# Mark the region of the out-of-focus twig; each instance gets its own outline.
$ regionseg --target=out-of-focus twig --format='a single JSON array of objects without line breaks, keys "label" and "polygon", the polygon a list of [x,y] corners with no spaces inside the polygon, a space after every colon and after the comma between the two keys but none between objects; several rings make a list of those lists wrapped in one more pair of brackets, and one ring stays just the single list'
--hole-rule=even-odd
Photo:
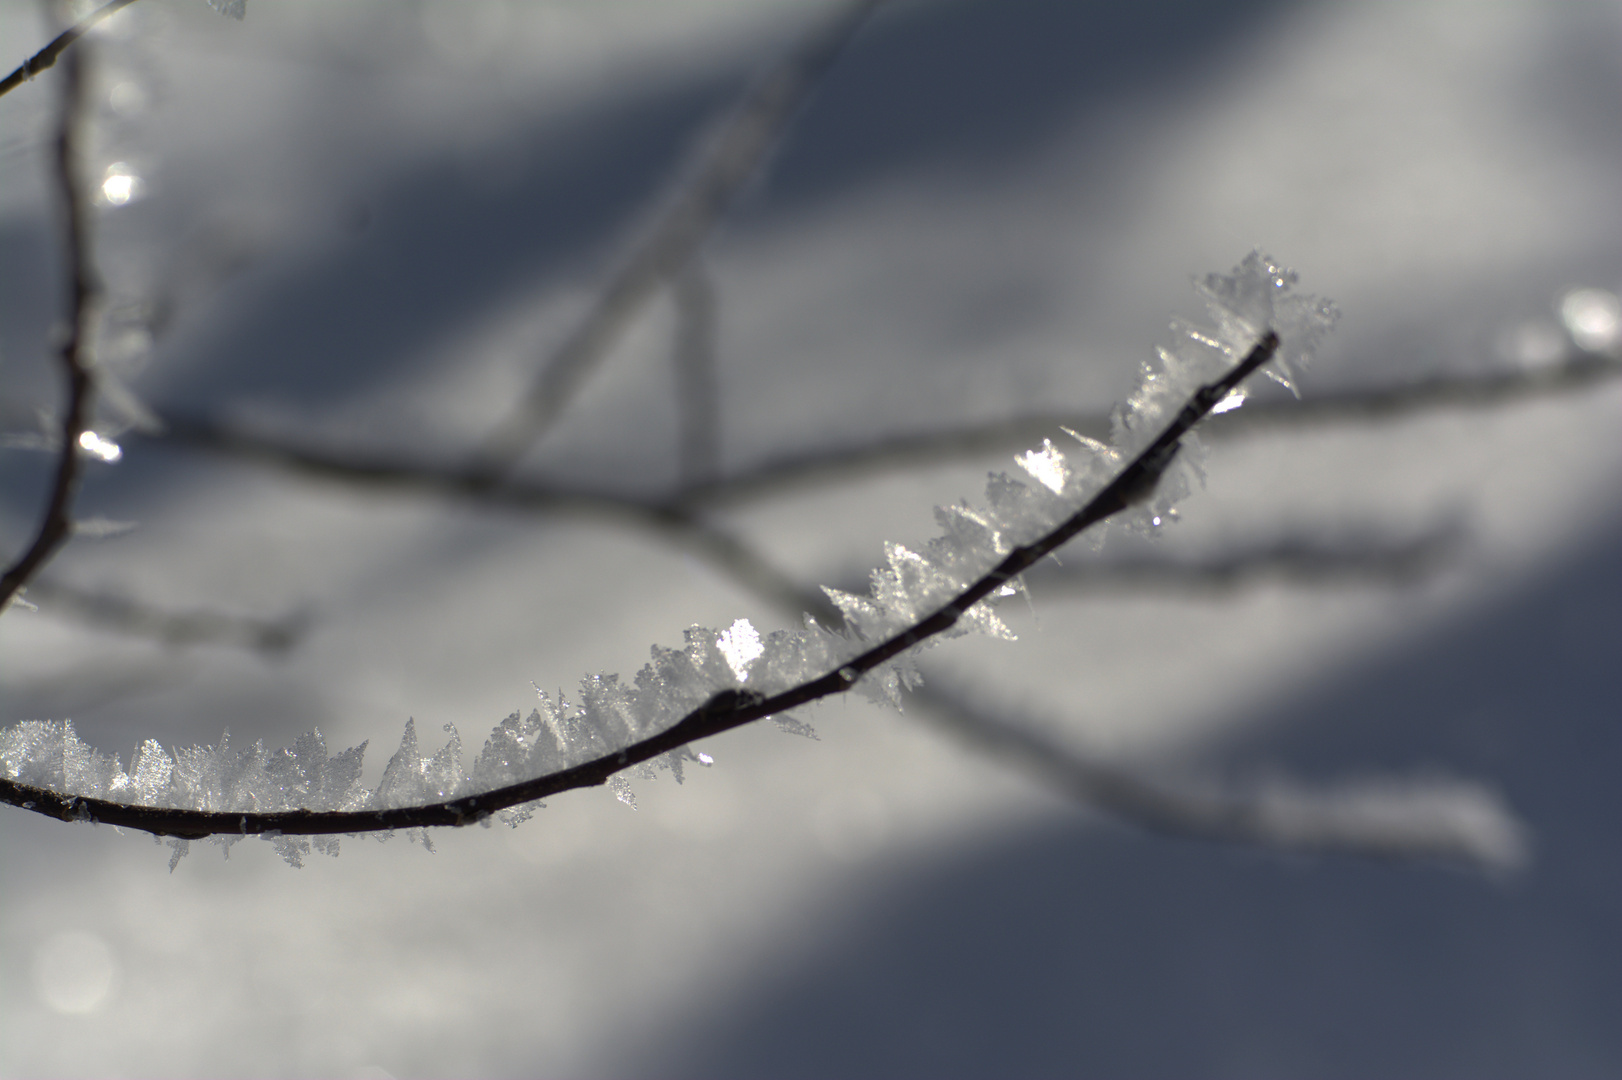
[{"label": "out-of-focus twig", "polygon": [[[1257,401],[1210,418],[1201,433],[1206,439],[1234,436],[1280,427],[1387,420],[1449,408],[1488,408],[1546,395],[1582,390],[1622,376],[1622,363],[1601,354],[1581,353],[1537,369],[1434,376],[1398,385],[1312,394],[1299,400]],[[795,487],[831,482],[898,469],[942,464],[1008,449],[1018,449],[1063,427],[1094,437],[1106,438],[1110,428],[1109,414],[1073,412],[1025,415],[946,429],[893,436],[846,447],[824,448],[765,461],[708,482],[687,487],[676,498],[685,505],[708,506],[746,502]]]},{"label": "out-of-focus twig", "polygon": [[[722,477],[682,487],[668,499],[637,500],[592,490],[560,488],[514,478],[495,482],[479,469],[405,460],[397,451],[354,452],[307,447],[224,423],[176,416],[161,418],[173,442],[346,483],[443,493],[540,510],[576,511],[602,504],[656,506],[689,514],[705,509],[743,504],[788,493],[795,488],[912,467],[936,466],[1027,445],[1064,427],[1101,438],[1108,436],[1109,419],[1099,413],[1052,413],[892,437],[852,446],[827,448],[769,460]],[[1409,384],[1330,393],[1297,401],[1259,402],[1209,418],[1201,431],[1206,437],[1238,436],[1272,427],[1383,419],[1454,407],[1492,407],[1546,394],[1573,391],[1600,385],[1622,374],[1622,363],[1598,354],[1583,354],[1536,371],[1434,377]]]},{"label": "out-of-focus twig", "polygon": [[204,609],[186,611],[170,610],[124,596],[72,587],[44,579],[36,579],[28,588],[28,599],[39,604],[42,615],[60,615],[98,628],[154,639],[170,645],[221,644],[238,646],[269,654],[280,654],[289,651],[301,640],[308,628],[309,619],[300,613],[276,619],[237,615]]},{"label": "out-of-focus twig", "polygon": [[[693,509],[747,503],[794,488],[891,470],[946,464],[1025,445],[1064,427],[1103,439],[1109,434],[1109,418],[1102,414],[1040,414],[899,436],[770,459],[724,477],[684,486],[667,503]],[[1242,435],[1273,426],[1398,417],[1452,407],[1492,407],[1538,396],[1589,388],[1622,375],[1622,364],[1597,354],[1583,354],[1536,371],[1497,371],[1483,375],[1438,376],[1396,386],[1332,392],[1296,401],[1258,402],[1207,419],[1204,436]],[[323,451],[205,419],[164,417],[178,443],[354,483],[460,491],[474,497],[487,490],[498,503],[520,503],[539,508],[603,496],[511,480],[495,485],[479,470],[406,461],[392,452]]]},{"label": "out-of-focus twig", "polygon": [[135,0],[112,0],[89,13],[72,26],[60,34],[0,82],[0,95],[4,95],[53,66],[61,55],[98,23],[119,10],[132,4]]},{"label": "out-of-focus twig", "polygon": [[687,486],[675,498],[686,505],[709,507],[744,504],[802,486],[831,483],[893,471],[941,465],[980,457],[991,452],[1026,448],[1066,427],[1102,440],[1109,436],[1109,421],[1106,415],[1068,413],[1030,414],[939,430],[886,436],[867,442],[843,447],[835,446],[782,455],[748,466],[708,482]]},{"label": "out-of-focus twig", "polygon": [[69,316],[58,359],[66,382],[66,404],[60,426],[61,437],[53,483],[35,538],[23,554],[0,575],[0,612],[6,607],[73,534],[72,511],[84,464],[80,449],[81,438],[89,428],[95,383],[85,353],[93,319],[94,301],[98,286],[92,264],[88,231],[89,206],[79,181],[79,142],[86,97],[80,53],[76,49],[64,60],[64,76],[54,160],[56,187],[60,197],[68,276]]},{"label": "out-of-focus twig", "polygon": [[[968,743],[989,757],[1021,769],[1093,809],[1125,824],[1165,835],[1291,851],[1339,853],[1382,859],[1425,859],[1461,863],[1496,872],[1518,870],[1529,858],[1529,831],[1497,793],[1480,783],[1450,778],[1400,778],[1384,774],[1315,784],[1277,774],[1257,783],[1234,785],[1199,776],[1153,776],[1085,754],[1038,732],[1030,723],[1007,720],[973,705],[930,673],[907,696],[926,723]],[[1453,543],[1454,529],[1443,529],[1392,552],[1397,557],[1434,558],[1427,549]],[[803,610],[818,594],[804,589],[786,611]],[[1146,578],[1156,572],[1145,563]]]},{"label": "out-of-focus twig", "polygon": [[1207,434],[1213,436],[1279,426],[1306,426],[1325,422],[1390,420],[1437,410],[1490,408],[1523,400],[1586,389],[1622,376],[1622,361],[1601,353],[1575,352],[1545,365],[1463,374],[1440,373],[1393,386],[1345,390],[1304,396],[1299,400],[1251,403],[1242,408],[1214,417]]},{"label": "out-of-focus twig", "polygon": [[[801,602],[801,591],[789,577],[727,531],[683,507],[590,490],[575,490],[510,480],[491,485],[485,477],[464,469],[435,469],[387,458],[367,458],[298,447],[238,429],[175,416],[164,416],[164,441],[197,446],[316,478],[341,483],[475,501],[481,504],[566,514],[642,531],[708,562],[758,594],[790,606]],[[818,596],[804,608],[826,624],[838,624],[840,614],[824,597]]]},{"label": "out-of-focus twig", "polygon": [[[458,469],[436,468],[387,457],[373,458],[294,444],[238,428],[171,416],[164,418],[164,440],[198,447],[331,482],[468,500],[482,504],[573,516],[645,532],[697,555],[757,593],[792,610],[809,612],[826,625],[839,625],[841,617],[820,593],[804,592],[789,577],[702,514],[686,506],[592,490],[555,487],[514,479],[490,486],[483,477]],[[1161,558],[1039,566],[1028,575],[1028,583],[1046,590],[1192,589],[1213,590],[1232,588],[1263,574],[1306,584],[1408,580],[1432,568],[1459,544],[1460,527],[1446,525],[1406,541],[1332,541],[1293,536],[1198,561],[1177,561]]]},{"label": "out-of-focus twig", "polygon": [[[1459,522],[1448,522],[1404,539],[1286,535],[1197,558],[1151,555],[1058,563],[1050,560],[1026,573],[1024,581],[1033,596],[1165,591],[1184,596],[1230,592],[1264,578],[1299,586],[1406,584],[1431,572],[1461,548],[1465,532]],[[853,574],[830,583],[847,592],[859,592],[866,586],[864,577]]]},{"label": "out-of-focus twig", "polygon": [[1154,778],[1083,755],[1021,724],[1009,723],[983,712],[930,681],[912,692],[926,708],[928,720],[999,759],[1015,765],[1123,822],[1165,834],[1287,850],[1337,852],[1392,859],[1443,859],[1500,871],[1521,868],[1529,855],[1528,831],[1498,794],[1480,784],[1453,779],[1401,779],[1382,775],[1315,785],[1281,777],[1246,785],[1219,784],[1201,777]]},{"label": "out-of-focus twig", "polygon": [[[165,419],[166,437],[328,481],[431,494],[499,506],[570,515],[649,533],[662,542],[672,541],[736,579],[753,592],[793,611],[808,611],[826,625],[839,625],[841,617],[820,593],[800,590],[794,581],[725,530],[685,507],[595,491],[550,487],[514,480],[489,487],[481,477],[457,470],[437,470],[389,458],[367,459],[315,448],[304,448],[239,429],[172,417]],[[1292,535],[1205,559],[1178,561],[1162,557],[1038,566],[1027,575],[1027,583],[1043,591],[1105,591],[1165,588],[1185,591],[1230,589],[1263,575],[1303,584],[1409,580],[1429,570],[1458,547],[1462,534],[1458,524],[1445,524],[1420,535],[1399,541],[1322,539]]]},{"label": "out-of-focus twig", "polygon": [[757,173],[788,124],[830,68],[837,55],[884,0],[855,0],[751,87],[684,187],[676,194],[658,221],[604,288],[580,324],[543,363],[538,376],[516,408],[489,433],[475,458],[476,471],[493,478],[505,474],[561,414],[589,373],[619,337],[637,311],[663,286],[682,270],[738,194]]},{"label": "out-of-focus twig", "polygon": [[717,378],[718,321],[715,285],[699,260],[694,259],[674,283],[673,294],[676,306],[677,324],[674,343],[674,362],[678,403],[680,480],[684,486],[702,483],[720,475],[720,396]]},{"label": "out-of-focus twig", "polygon": [[1351,537],[1337,541],[1316,536],[1286,535],[1264,543],[1197,559],[1157,557],[1117,558],[1104,561],[1085,561],[1034,568],[1025,580],[1032,589],[1042,593],[1056,592],[1167,589],[1180,593],[1228,591],[1262,577],[1303,585],[1406,583],[1432,571],[1461,545],[1463,530],[1458,522],[1447,522],[1422,533],[1398,540]]}]

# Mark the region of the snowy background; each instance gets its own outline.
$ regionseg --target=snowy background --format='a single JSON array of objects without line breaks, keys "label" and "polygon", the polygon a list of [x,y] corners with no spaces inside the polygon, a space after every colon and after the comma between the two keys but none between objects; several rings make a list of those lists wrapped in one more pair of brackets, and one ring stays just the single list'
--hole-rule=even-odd
[{"label": "snowy background", "polygon": [[[1618,646],[1622,644],[1622,389],[1615,379],[1565,394],[1374,422],[1281,428],[1212,442],[1208,486],[1151,554],[1193,558],[1293,536],[1390,541],[1453,527],[1464,537],[1439,568],[1416,579],[1303,586],[1265,574],[1234,589],[1058,593],[1006,608],[1020,642],[954,641],[931,658],[936,677],[1081,750],[1113,761],[1324,777],[1380,771],[1479,778],[1499,788],[1535,834],[1534,862],[1516,877],[1216,847],[1124,829],[907,716],[841,700],[814,713],[819,742],[759,726],[709,741],[715,768],[638,785],[635,813],[601,790],[561,796],[525,827],[438,833],[436,851],[361,838],[295,872],[264,843],[194,848],[172,875],[148,838],[0,813],[0,1076],[1616,1075],[1622,1068],[1622,885]],[[1545,364],[1563,345],[1557,306],[1569,289],[1622,287],[1622,9],[1613,3],[1114,4],[944,0],[892,4],[866,27],[704,255],[719,292],[724,465],[1019,414],[1099,411],[1128,391],[1173,311],[1194,311],[1188,280],[1264,246],[1345,311],[1303,394]],[[97,210],[97,254],[110,296],[150,326],[106,334],[102,361],[150,405],[328,445],[456,460],[504,410],[659,208],[730,101],[831,8],[753,0],[253,4],[240,25],[195,0],[143,0],[93,35],[98,114],[91,176],[134,175],[129,201]],[[317,725],[334,748],[367,740],[371,786],[411,715],[429,748],[452,721],[473,748],[500,718],[590,671],[632,672],[690,624],[785,626],[786,616],[658,537],[600,522],[316,481],[128,433],[121,462],[92,470],[80,511],[140,527],[66,550],[49,578],[174,609],[310,620],[296,648],[274,655],[221,643],[179,647],[93,628],[51,609],[0,618],[0,722],[70,718],[86,741],[124,756],[140,742],[288,741]],[[0,100],[0,417],[14,435],[57,398],[47,343],[60,306],[47,161],[56,83],[50,74]],[[784,491],[720,515],[803,581],[847,584],[881,559],[880,541],[933,536],[930,506],[978,495],[999,454]],[[675,481],[670,303],[661,298],[638,321],[525,471],[582,485],[653,495]],[[17,551],[37,514],[49,458],[14,448],[0,455],[0,545]],[[9,70],[50,36],[35,4],[0,6],[0,66]]]}]

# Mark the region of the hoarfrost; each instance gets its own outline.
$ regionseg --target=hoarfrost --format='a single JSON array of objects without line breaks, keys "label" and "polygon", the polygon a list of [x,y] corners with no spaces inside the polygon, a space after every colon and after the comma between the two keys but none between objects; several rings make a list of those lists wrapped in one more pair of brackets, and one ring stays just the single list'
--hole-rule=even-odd
[{"label": "hoarfrost", "polygon": [[1029,451],[1015,458],[1019,465],[1051,491],[1058,493],[1062,492],[1069,475],[1069,464],[1049,439],[1044,439],[1042,449]]},{"label": "hoarfrost", "polygon": [[[629,683],[610,673],[585,677],[576,701],[536,689],[540,703],[525,717],[515,710],[491,731],[470,771],[463,767],[461,738],[450,724],[446,746],[424,757],[411,719],[375,791],[360,786],[365,743],[328,758],[324,738],[313,730],[290,747],[268,752],[260,742],[238,751],[225,734],[217,746],[166,751],[153,739],[141,744],[125,773],[117,757],[102,754],[78,739],[70,721],[26,721],[0,731],[0,773],[16,782],[61,793],[146,806],[238,813],[296,810],[363,811],[439,803],[557,772],[612,753],[671,726],[722,691],[743,688],[768,697],[833,671],[865,697],[900,708],[904,691],[920,685],[916,655],[940,639],[976,632],[1010,640],[1015,636],[994,612],[996,602],[1021,590],[1013,583],[965,611],[950,630],[863,674],[848,666],[858,654],[938,611],[1017,547],[1030,543],[1076,512],[1162,431],[1194,391],[1227,372],[1270,326],[1282,342],[1268,374],[1293,389],[1296,372],[1338,316],[1329,302],[1293,293],[1295,274],[1255,251],[1228,275],[1210,275],[1194,283],[1214,326],[1173,322],[1176,340],[1145,366],[1138,390],[1113,414],[1110,444],[1069,432],[1076,445],[1061,449],[1050,440],[1015,459],[1035,486],[998,473],[989,477],[984,505],[960,504],[935,508],[940,534],[922,546],[885,545],[885,565],[873,571],[866,596],[826,588],[845,625],[836,632],[806,615],[800,627],[762,634],[743,618],[723,632],[691,626],[681,648],[653,647],[649,661]],[[1110,519],[1110,527],[1153,528],[1175,518],[1173,503],[1200,479],[1193,436],[1157,482],[1138,495],[1138,505]],[[636,770],[650,780],[657,764],[681,780],[684,761],[711,762],[683,746]],[[271,836],[279,852],[296,867],[313,848],[310,840]],[[635,807],[626,773],[609,780],[616,797]],[[803,718],[777,716],[783,729],[815,737]],[[514,826],[540,807],[537,801],[501,813]],[[313,849],[336,855],[336,839],[314,840]],[[1238,390],[1220,404],[1224,411],[1244,404]],[[408,832],[432,849],[424,829]]]},{"label": "hoarfrost", "polygon": [[749,667],[764,651],[759,634],[748,619],[739,618],[730,628],[719,636],[717,645],[739,682],[747,681]]},{"label": "hoarfrost", "polygon": [[[814,727],[791,711],[776,714],[773,719],[780,731],[816,741],[820,741]],[[708,765],[710,762],[705,754],[697,756],[700,764]]]},{"label": "hoarfrost", "polygon": [[628,806],[633,810],[637,810],[635,796],[627,779],[621,774],[617,774],[609,778],[609,786],[616,796],[617,800]]}]

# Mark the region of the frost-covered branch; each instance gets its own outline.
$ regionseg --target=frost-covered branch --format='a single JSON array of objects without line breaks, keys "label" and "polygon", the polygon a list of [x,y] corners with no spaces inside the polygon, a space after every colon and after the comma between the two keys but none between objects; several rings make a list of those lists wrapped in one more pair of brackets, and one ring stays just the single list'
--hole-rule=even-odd
[{"label": "frost-covered branch", "polygon": [[[1171,834],[1289,849],[1333,850],[1382,857],[1446,858],[1499,869],[1515,866],[1523,850],[1521,826],[1490,789],[1465,781],[1373,777],[1324,787],[1275,778],[1262,785],[1224,787],[1207,780],[1151,780],[1060,746],[1024,727],[998,718],[927,682],[912,689],[912,698],[926,718],[994,757],[1028,769],[1089,806],[1140,827]],[[1362,581],[1371,576],[1406,578],[1430,566],[1459,543],[1458,526],[1445,525],[1398,542],[1330,542],[1317,538],[1292,537],[1200,562],[1172,563],[1164,559],[1056,566],[1047,561],[1025,576],[1032,591],[1126,587],[1221,588],[1258,573],[1284,573],[1293,579]],[[813,610],[824,625],[839,627],[843,616],[817,592],[804,590],[760,560],[742,543],[731,538],[702,550],[717,568],[760,597],[790,612]]]},{"label": "frost-covered branch", "polygon": [[592,370],[622,334],[636,313],[684,268],[739,193],[757,173],[789,123],[831,67],[840,52],[884,0],[856,0],[753,85],[666,210],[612,278],[572,333],[546,358],[534,383],[515,409],[489,433],[475,460],[476,471],[492,478],[505,474],[561,414]]},{"label": "frost-covered branch", "polygon": [[89,204],[79,180],[79,146],[86,96],[79,54],[73,51],[65,59],[55,153],[53,159],[55,185],[61,206],[68,285],[68,319],[58,358],[66,385],[66,404],[62,416],[56,466],[46,506],[32,543],[0,576],[0,613],[7,607],[73,534],[72,512],[84,465],[82,441],[89,433],[93,405],[94,381],[86,354],[97,285],[92,263],[88,230]]},{"label": "frost-covered branch", "polygon": [[31,79],[40,73],[51,68],[67,50],[97,24],[107,17],[132,4],[136,0],[112,0],[89,13],[72,26],[60,34],[0,82],[0,97]]},{"label": "frost-covered branch", "polygon": [[[278,754],[197,748],[173,760],[149,740],[128,773],[76,740],[67,724],[25,723],[2,733],[0,799],[56,818],[96,820],[184,838],[257,833],[320,835],[468,824],[563,791],[606,783],[628,768],[657,760],[676,771],[692,756],[687,744],[854,688],[897,701],[902,686],[917,683],[912,661],[920,645],[974,628],[1006,634],[987,602],[1015,591],[1018,576],[1084,530],[1127,510],[1156,523],[1179,491],[1162,483],[1185,437],[1218,403],[1231,400],[1244,379],[1271,360],[1286,373],[1291,359],[1302,360],[1334,318],[1328,304],[1285,295],[1293,276],[1254,254],[1230,277],[1211,276],[1202,287],[1219,329],[1190,332],[1118,414],[1113,447],[1081,439],[1085,456],[1078,462],[1049,443],[1021,459],[1037,486],[994,477],[986,511],[960,505],[936,511],[946,533],[919,553],[891,544],[888,570],[876,573],[870,598],[832,592],[848,631],[835,634],[809,618],[803,630],[774,632],[764,643],[743,619],[724,635],[691,629],[686,650],[660,650],[630,688],[607,676],[586,680],[579,710],[546,701],[526,722],[515,715],[494,732],[470,778],[461,774],[458,738],[431,759],[419,757],[411,724],[376,793],[359,790],[360,748],[329,760],[317,734]],[[1246,338],[1256,341],[1236,364]]]},{"label": "frost-covered branch", "polygon": [[[24,725],[8,733],[6,773],[19,777],[28,763],[46,760],[59,769],[63,785],[0,785],[9,800],[58,817],[82,817],[183,837],[270,834],[292,862],[309,848],[292,837],[467,823],[569,788],[616,781],[627,767],[660,759],[679,773],[688,742],[861,684],[884,696],[906,684],[928,716],[995,755],[1025,766],[1092,806],[1132,824],[1174,834],[1292,849],[1337,850],[1384,857],[1438,857],[1509,868],[1524,856],[1523,830],[1493,793],[1460,781],[1374,779],[1325,787],[1277,781],[1235,789],[1201,781],[1157,782],[1079,755],[1021,727],[981,714],[938,687],[919,685],[906,656],[965,617],[997,626],[982,604],[1078,530],[1153,494],[1184,433],[1278,344],[1267,337],[1228,378],[1203,388],[1172,424],[1084,508],[1044,536],[1009,551],[1002,561],[939,609],[834,667],[843,638],[825,629],[842,625],[859,641],[872,640],[897,610],[915,614],[931,587],[927,567],[942,560],[892,547],[890,572],[876,581],[873,602],[832,591],[838,610],[830,610],[735,539],[668,509],[602,498],[590,510],[635,519],[657,529],[691,529],[719,567],[755,593],[795,611],[819,606],[828,612],[821,627],[813,620],[791,649],[821,651],[831,671],[778,691],[764,671],[750,688],[748,666],[763,653],[781,667],[784,639],[763,646],[746,622],[721,635],[691,630],[685,652],[656,650],[656,661],[628,692],[611,679],[588,680],[581,710],[545,701],[527,722],[511,716],[492,736],[471,778],[461,772],[458,739],[430,758],[420,756],[413,726],[375,793],[357,791],[360,749],[327,760],[324,743],[313,733],[287,751],[197,749],[171,759],[153,742],[143,747],[127,774],[77,741],[67,725]],[[687,697],[711,690],[698,706],[652,735],[531,779],[429,804],[409,800],[425,788],[443,795],[486,786],[549,742],[553,755],[604,744],[602,716],[636,711],[685,680]],[[1180,570],[1183,576],[1229,579],[1263,560],[1315,573],[1346,560],[1345,552],[1296,542]],[[1073,486],[1064,459],[1049,443],[1021,462],[1054,495]],[[1395,563],[1427,558],[1436,536],[1386,552]],[[1132,420],[1151,412],[1140,399],[1119,420],[1118,442],[1133,444]],[[992,489],[1012,505],[1028,500],[1026,488],[1003,481]],[[441,476],[442,490],[466,494],[477,489],[475,478]],[[955,524],[997,522],[963,510]],[[84,787],[126,796],[112,799],[84,798]],[[194,807],[151,806],[165,797]],[[376,476],[392,478],[392,466],[378,462]],[[549,500],[581,497],[548,491]],[[1137,567],[1145,575],[1166,569]]]}]

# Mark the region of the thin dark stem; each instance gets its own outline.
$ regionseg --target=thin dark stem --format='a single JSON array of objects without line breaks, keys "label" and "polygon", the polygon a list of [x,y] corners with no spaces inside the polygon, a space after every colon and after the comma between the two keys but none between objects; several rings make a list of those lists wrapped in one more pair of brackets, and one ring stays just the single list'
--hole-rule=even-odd
[{"label": "thin dark stem", "polygon": [[[688,485],[666,500],[639,500],[598,491],[553,487],[513,478],[494,483],[479,469],[403,461],[397,452],[355,453],[304,447],[207,420],[166,415],[162,421],[172,443],[248,459],[336,482],[458,495],[480,501],[546,511],[577,512],[605,503],[676,508],[685,513],[772,498],[795,488],[909,467],[937,465],[1027,445],[1063,426],[1102,439],[1109,434],[1109,416],[1093,412],[1020,416],[978,425],[891,437],[873,442],[777,458],[711,481]],[[1488,408],[1546,395],[1586,389],[1622,376],[1622,363],[1600,354],[1581,354],[1538,370],[1438,376],[1398,386],[1331,392],[1298,400],[1248,403],[1244,408],[1207,418],[1200,428],[1206,438],[1237,436],[1292,425],[1379,421],[1450,408]]]},{"label": "thin dark stem", "polygon": [[54,161],[56,185],[61,202],[69,289],[69,321],[58,358],[67,384],[67,401],[60,429],[61,443],[51,492],[35,538],[26,551],[0,577],[0,608],[1,612],[72,536],[72,508],[84,468],[79,440],[90,424],[94,384],[84,353],[92,319],[92,307],[97,288],[89,250],[87,201],[78,187],[78,140],[85,95],[79,53],[73,52],[64,61],[63,93]]},{"label": "thin dark stem", "polygon": [[662,732],[580,765],[491,791],[433,804],[366,812],[298,811],[241,814],[136,806],[36,788],[0,778],[0,800],[64,820],[90,820],[191,839],[216,834],[333,834],[477,823],[498,811],[573,789],[601,785],[617,772],[706,738],[850,689],[864,675],[926,640],[953,627],[966,612],[1085,529],[1151,496],[1184,436],[1225,396],[1272,357],[1280,341],[1271,329],[1226,376],[1197,390],[1167,428],[1082,508],[1037,540],[1014,550],[935,613],[866,650],[833,671],[766,698],[745,690],[724,690]]},{"label": "thin dark stem", "polygon": [[40,603],[42,615],[57,614],[97,628],[153,639],[168,645],[222,644],[235,645],[270,654],[285,653],[297,644],[308,628],[308,619],[297,614],[275,619],[241,616],[213,610],[168,610],[124,596],[75,588],[38,578],[29,586],[28,599]]},{"label": "thin dark stem", "polygon": [[[1132,825],[1165,835],[1300,851],[1347,853],[1386,859],[1440,858],[1508,870],[1523,865],[1527,856],[1525,830],[1491,792],[1472,784],[1432,782],[1409,786],[1408,795],[1417,795],[1408,814],[1365,813],[1340,790],[1295,788],[1286,798],[1264,788],[1237,789],[1187,781],[1157,780],[1081,755],[1023,725],[1008,724],[987,716],[957,696],[927,682],[911,692],[929,712],[931,722],[997,758],[1024,769],[1084,803]],[[1389,808],[1392,790],[1377,790],[1374,795]]]},{"label": "thin dark stem", "polygon": [[1609,355],[1577,351],[1560,360],[1543,366],[1465,374],[1438,374],[1395,386],[1327,392],[1296,400],[1253,403],[1216,417],[1208,432],[1212,436],[1280,426],[1307,426],[1326,422],[1390,420],[1443,409],[1479,409],[1592,387],[1622,376],[1622,362]]},{"label": "thin dark stem", "polygon": [[699,259],[694,259],[672,285],[677,317],[674,358],[679,416],[680,474],[683,487],[711,481],[719,474],[721,423],[717,374],[718,326],[716,287]]},{"label": "thin dark stem", "polygon": [[[731,535],[687,508],[601,492],[555,488],[506,480],[492,486],[484,476],[465,469],[445,469],[403,463],[391,458],[368,459],[297,447],[239,430],[174,416],[163,417],[165,440],[191,444],[325,480],[428,493],[490,505],[570,514],[651,533],[713,564],[755,592],[781,603],[799,603],[799,587],[786,575]],[[838,625],[842,619],[836,608],[820,595],[807,610],[826,625]]]},{"label": "thin dark stem", "polygon": [[787,126],[852,37],[884,0],[858,0],[753,85],[682,191],[600,294],[582,322],[545,361],[537,378],[516,409],[490,432],[475,458],[476,471],[492,478],[503,475],[555,423],[593,368],[619,338],[635,313],[685,266],[742,189],[756,175]]},{"label": "thin dark stem", "polygon": [[[1587,388],[1622,376],[1622,363],[1601,354],[1581,353],[1542,368],[1461,375],[1439,375],[1396,386],[1326,392],[1297,400],[1249,402],[1242,408],[1209,418],[1202,428],[1202,437],[1217,438],[1280,427],[1388,420],[1447,408],[1486,408],[1537,397]],[[676,501],[692,506],[730,505],[778,494],[796,486],[806,486],[901,468],[937,464],[1023,446],[1061,426],[1101,439],[1107,437],[1111,422],[1105,413],[1055,413],[1019,416],[975,425],[889,437],[861,445],[826,449],[770,460],[706,483],[691,485],[677,494]]]},{"label": "thin dark stem", "polygon": [[31,79],[38,74],[52,67],[60,56],[100,21],[135,2],[135,0],[112,0],[95,10],[64,31],[15,70],[0,81],[0,97]]},{"label": "thin dark stem", "polygon": [[1028,586],[1045,594],[1068,591],[1142,590],[1159,587],[1186,594],[1194,590],[1216,591],[1232,589],[1262,575],[1302,584],[1409,582],[1430,571],[1461,546],[1462,530],[1457,522],[1444,524],[1419,535],[1396,541],[1353,539],[1337,542],[1301,536],[1285,536],[1265,544],[1199,559],[1137,558],[1036,567],[1026,579]]},{"label": "thin dark stem", "polygon": [[1023,448],[1065,427],[1094,438],[1107,439],[1110,428],[1108,415],[1069,412],[1025,415],[949,429],[888,436],[867,443],[787,454],[742,469],[706,483],[689,485],[674,496],[683,505],[710,507],[737,505],[775,496],[781,491],[895,470],[936,465],[980,457],[990,452]]},{"label": "thin dark stem", "polygon": [[[1031,594],[1044,596],[1130,592],[1136,596],[1157,590],[1184,596],[1230,592],[1262,577],[1304,586],[1404,584],[1433,571],[1460,548],[1464,533],[1459,523],[1450,522],[1406,539],[1388,540],[1352,537],[1337,541],[1306,536],[1285,536],[1197,558],[1152,555],[1071,562],[1060,565],[1050,560],[1034,568],[1023,578]],[[831,583],[848,592],[861,591],[865,574],[850,574]]]}]

